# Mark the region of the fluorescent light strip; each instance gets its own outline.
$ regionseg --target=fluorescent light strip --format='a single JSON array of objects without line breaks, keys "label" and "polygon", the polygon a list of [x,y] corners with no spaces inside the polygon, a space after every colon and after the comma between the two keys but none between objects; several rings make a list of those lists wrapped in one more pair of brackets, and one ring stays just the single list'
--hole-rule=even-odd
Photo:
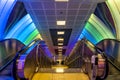
[{"label": "fluorescent light strip", "polygon": [[64,41],[64,39],[62,38],[58,38],[58,41]]},{"label": "fluorescent light strip", "polygon": [[64,44],[62,43],[58,43],[59,46],[62,46]]},{"label": "fluorescent light strip", "polygon": [[70,0],[54,0],[57,2],[68,2]]},{"label": "fluorescent light strip", "polygon": [[62,49],[64,47],[59,47],[57,48]]},{"label": "fluorescent light strip", "polygon": [[60,35],[64,35],[64,31],[57,31],[57,34]]},{"label": "fluorescent light strip", "polygon": [[66,21],[57,21],[57,25],[66,25]]}]

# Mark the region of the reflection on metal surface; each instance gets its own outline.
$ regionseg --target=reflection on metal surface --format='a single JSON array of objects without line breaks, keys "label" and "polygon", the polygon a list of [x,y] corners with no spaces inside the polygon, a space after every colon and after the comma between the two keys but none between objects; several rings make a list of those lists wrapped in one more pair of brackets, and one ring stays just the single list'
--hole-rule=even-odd
[{"label": "reflection on metal surface", "polygon": [[12,39],[9,40],[5,40],[0,42],[0,69],[2,67],[13,58],[16,54],[16,53],[25,45],[20,42],[16,40]]},{"label": "reflection on metal surface", "polygon": [[49,59],[45,54],[45,52],[43,48],[42,48],[40,44],[40,40],[39,39],[38,40],[34,40],[34,41],[30,43],[32,44],[29,44],[27,49],[20,55],[18,56],[20,56],[18,60],[17,61],[17,69],[18,77],[22,78],[31,79],[31,77],[32,77],[34,73],[39,71],[39,68],[45,68],[50,67],[51,63]]},{"label": "reflection on metal surface", "polygon": [[[22,54],[20,54],[16,64],[17,67],[17,73],[18,73],[18,75],[20,78],[29,78],[30,75],[32,75],[34,73],[35,67],[37,65],[35,63],[37,62],[35,61],[35,55],[34,55],[34,52],[31,53],[31,51],[34,51],[37,44],[41,41],[38,39],[38,40],[35,40],[31,42],[30,44],[27,46],[26,50],[24,52],[22,52]],[[28,67],[27,69],[26,66],[28,66],[28,63],[31,68]],[[26,59],[29,58],[29,61]],[[32,56],[32,58],[30,58]],[[26,71],[27,71],[27,74]],[[32,63],[32,64],[31,64]],[[34,65],[33,64],[34,64]],[[30,65],[31,65],[31,66]],[[29,70],[29,71],[28,71]]]}]

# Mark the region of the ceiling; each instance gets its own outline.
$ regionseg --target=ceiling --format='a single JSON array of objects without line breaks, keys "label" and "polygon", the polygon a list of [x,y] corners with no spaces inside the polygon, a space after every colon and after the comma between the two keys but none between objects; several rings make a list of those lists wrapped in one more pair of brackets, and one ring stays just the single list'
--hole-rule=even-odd
[{"label": "ceiling", "polygon": [[[30,15],[32,17],[33,21],[38,29],[43,39],[46,43],[47,44],[49,49],[53,55],[57,54],[59,49],[58,48],[59,46],[57,44],[57,38],[61,37],[65,39],[63,42],[63,49],[61,49],[65,51],[62,51],[64,55],[66,55],[70,54],[71,51],[78,39],[83,29],[86,22],[89,18],[91,14],[92,13],[93,13],[97,5],[97,3],[103,2],[106,0],[70,0],[67,2],[56,2],[53,0],[17,0],[24,2],[25,7],[27,11]],[[66,25],[57,25],[56,22],[58,20],[64,20],[66,21]],[[62,31],[60,30],[65,31],[65,36],[57,36],[57,31]]]}]

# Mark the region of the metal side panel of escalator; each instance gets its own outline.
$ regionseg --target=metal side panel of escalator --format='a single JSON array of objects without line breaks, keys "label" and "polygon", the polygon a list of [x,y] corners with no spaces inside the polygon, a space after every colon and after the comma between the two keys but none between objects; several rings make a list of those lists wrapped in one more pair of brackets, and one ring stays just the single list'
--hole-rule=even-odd
[{"label": "metal side panel of escalator", "polygon": [[[27,52],[29,55],[29,52],[41,41],[39,40],[35,40],[31,42],[31,43],[26,46],[22,46],[20,50],[19,48],[19,51],[15,54],[10,57],[6,57],[8,58],[4,59],[5,60],[0,63],[0,80],[21,80],[21,79],[18,75],[17,72],[17,68],[18,70],[17,65],[19,65],[15,63],[19,60],[17,59],[20,59],[20,55],[21,55]],[[23,77],[22,80],[27,80],[24,78]]]}]

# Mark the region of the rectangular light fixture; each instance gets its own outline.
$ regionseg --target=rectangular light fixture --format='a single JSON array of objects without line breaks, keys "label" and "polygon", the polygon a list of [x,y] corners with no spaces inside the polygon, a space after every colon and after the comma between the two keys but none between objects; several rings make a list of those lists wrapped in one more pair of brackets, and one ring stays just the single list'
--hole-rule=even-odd
[{"label": "rectangular light fixture", "polygon": [[58,47],[58,49],[62,49],[64,47]]},{"label": "rectangular light fixture", "polygon": [[57,34],[60,35],[64,35],[64,31],[57,31]]},{"label": "rectangular light fixture", "polygon": [[64,69],[62,68],[56,68],[56,72],[59,73],[63,73],[64,71]]},{"label": "rectangular light fixture", "polygon": [[64,44],[62,43],[58,43],[59,46],[62,46]]},{"label": "rectangular light fixture", "polygon": [[57,21],[57,25],[66,25],[66,21]]},{"label": "rectangular light fixture", "polygon": [[70,0],[54,0],[57,2],[68,2]]},{"label": "rectangular light fixture", "polygon": [[60,42],[65,40],[63,39],[65,38],[58,38],[58,42],[59,40]]}]

